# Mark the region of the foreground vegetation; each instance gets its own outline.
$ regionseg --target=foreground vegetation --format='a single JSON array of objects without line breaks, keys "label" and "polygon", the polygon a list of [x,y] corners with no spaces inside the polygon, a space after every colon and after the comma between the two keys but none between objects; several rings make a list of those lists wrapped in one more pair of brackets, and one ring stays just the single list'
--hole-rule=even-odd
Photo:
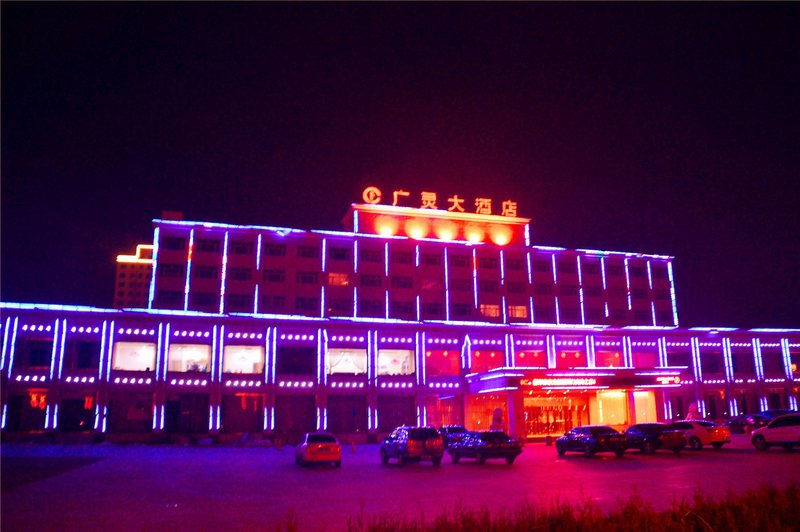
[{"label": "foreground vegetation", "polygon": [[538,530],[551,531],[695,531],[796,531],[800,525],[800,486],[793,484],[783,490],[767,486],[739,495],[731,495],[718,501],[698,493],[689,499],[673,499],[669,510],[657,510],[648,502],[636,496],[619,502],[612,511],[604,511],[589,498],[577,503],[563,503],[558,500],[539,506],[527,502],[513,511],[495,512],[488,508],[473,510],[458,508],[444,515],[429,518],[423,514],[415,517],[397,516],[384,516],[367,518],[362,515],[351,519],[348,530],[355,532],[370,531],[526,531]]}]

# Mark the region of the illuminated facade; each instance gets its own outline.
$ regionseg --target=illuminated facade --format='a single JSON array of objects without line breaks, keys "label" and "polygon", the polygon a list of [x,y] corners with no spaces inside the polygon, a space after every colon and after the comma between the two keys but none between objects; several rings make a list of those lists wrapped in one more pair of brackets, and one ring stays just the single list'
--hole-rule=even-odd
[{"label": "illuminated facade", "polygon": [[114,300],[114,308],[147,308],[150,282],[152,275],[152,261],[153,245],[140,244],[136,246],[136,253],[132,255],[117,255],[116,266]]},{"label": "illuminated facade", "polygon": [[469,428],[487,428],[498,408],[509,433],[531,437],[556,434],[581,423],[605,423],[620,427],[636,422],[682,418],[695,406],[702,416],[715,419],[777,407],[797,408],[799,394],[800,330],[679,328],[670,256],[540,247],[530,243],[529,220],[517,217],[514,202],[503,202],[503,215],[487,214],[477,199],[475,213],[467,213],[458,196],[448,199],[451,210],[435,210],[436,198],[423,194],[423,209],[377,204],[381,196],[365,193],[366,204],[353,206],[345,219],[346,232],[320,231],[155,219],[151,278],[144,308],[123,310],[2,303],[3,434],[88,431],[121,438],[138,435],[263,433],[295,439],[304,431],[322,428],[367,439],[403,423],[464,424]]}]

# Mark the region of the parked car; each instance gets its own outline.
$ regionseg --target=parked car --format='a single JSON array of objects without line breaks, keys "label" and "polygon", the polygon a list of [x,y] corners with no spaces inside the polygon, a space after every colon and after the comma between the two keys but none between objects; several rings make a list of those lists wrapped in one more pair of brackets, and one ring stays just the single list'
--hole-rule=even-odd
[{"label": "parked car", "polygon": [[444,449],[442,437],[434,427],[418,427],[402,426],[396,428],[382,443],[380,447],[380,453],[382,464],[388,464],[390,458],[396,458],[400,467],[411,461],[430,460],[434,466],[439,466],[442,460]]},{"label": "parked car", "polygon": [[720,449],[726,443],[731,443],[730,430],[725,426],[712,422],[704,420],[684,420],[671,423],[669,429],[683,431],[688,441],[689,447],[693,449],[700,449],[705,445],[710,445],[716,449]]},{"label": "parked car", "polygon": [[312,463],[333,463],[336,467],[340,467],[341,463],[341,446],[336,436],[330,433],[317,431],[306,433],[296,447],[295,454],[295,460],[298,465],[304,465]]},{"label": "parked car", "polygon": [[777,409],[769,409],[761,412],[760,414],[770,418],[774,418],[783,415],[797,413],[797,410],[776,408]]},{"label": "parked car", "polygon": [[501,431],[476,431],[465,433],[459,441],[454,442],[448,450],[454,463],[458,463],[461,458],[475,458],[481,465],[489,458],[503,458],[511,465],[522,451],[522,441],[516,438],[512,438],[507,434]]},{"label": "parked car", "polygon": [[723,424],[728,427],[731,432],[739,434],[748,433],[755,429],[766,425],[771,419],[770,417],[760,414],[742,414],[724,422]]},{"label": "parked car", "polygon": [[660,449],[670,450],[678,454],[687,444],[687,439],[683,431],[679,430],[671,430],[666,423],[651,422],[632,425],[624,433],[626,440],[626,449],[635,448],[646,454],[651,454]]},{"label": "parked car", "polygon": [[624,454],[626,446],[625,437],[610,426],[600,425],[588,425],[574,428],[556,439],[556,451],[561,457],[568,451],[574,451],[583,452],[587,458],[599,452],[614,452],[619,458]]},{"label": "parked car", "polygon": [[468,431],[463,425],[447,425],[440,427],[438,431],[442,436],[445,449],[449,449],[454,442],[460,441]]},{"label": "parked car", "polygon": [[788,414],[776,417],[772,420],[764,427],[756,429],[752,432],[751,441],[756,450],[765,451],[772,446],[781,446],[790,451],[795,446],[800,447],[800,414]]}]

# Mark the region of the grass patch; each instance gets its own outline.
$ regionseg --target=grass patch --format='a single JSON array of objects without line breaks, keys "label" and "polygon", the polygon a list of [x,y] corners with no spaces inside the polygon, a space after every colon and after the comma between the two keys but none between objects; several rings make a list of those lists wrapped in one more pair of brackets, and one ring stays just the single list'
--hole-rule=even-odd
[{"label": "grass patch", "polygon": [[[689,499],[673,499],[670,510],[655,510],[651,504],[637,496],[621,500],[615,508],[604,512],[589,497],[577,503],[564,503],[556,501],[538,507],[530,503],[524,503],[512,511],[496,512],[484,507],[475,511],[458,507],[446,514],[427,519],[423,512],[420,516],[388,515],[367,518],[362,514],[350,519],[348,529],[352,532],[379,531],[423,531],[442,532],[459,530],[479,532],[492,531],[618,531],[622,532],[649,531],[692,531],[696,532],[719,531],[796,531],[800,522],[800,487],[795,483],[782,490],[768,486],[739,495],[730,494],[724,498],[716,500],[699,492]],[[295,529],[296,523],[287,523],[290,529]]]}]

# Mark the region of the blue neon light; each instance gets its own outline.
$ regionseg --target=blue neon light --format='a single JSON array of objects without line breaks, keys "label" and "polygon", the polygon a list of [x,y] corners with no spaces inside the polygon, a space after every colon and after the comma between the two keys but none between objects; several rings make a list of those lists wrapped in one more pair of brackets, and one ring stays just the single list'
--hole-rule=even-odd
[{"label": "blue neon light", "polygon": [[321,264],[322,272],[325,273],[326,271],[326,262],[327,264],[326,258],[327,254],[326,253],[326,238],[322,238],[322,249]]},{"label": "blue neon light", "polygon": [[64,357],[65,349],[65,344],[67,328],[67,321],[68,320],[64,319],[62,325],[61,345],[60,346],[59,362],[58,373],[57,372],[58,379],[61,379],[63,368]]},{"label": "blue neon light", "polygon": [[353,286],[353,317],[357,317],[358,315],[358,304],[357,287]]},{"label": "blue neon light", "polygon": [[261,261],[262,238],[262,236],[261,232],[257,235],[257,239],[256,262],[256,270],[260,270],[261,266],[260,267]]},{"label": "blue neon light", "polygon": [[445,287],[445,302],[446,320],[449,321],[450,319],[450,307],[449,284],[449,272],[448,255],[448,251],[446,247],[444,249],[444,265]]},{"label": "blue neon light", "polygon": [[[216,369],[216,380],[222,380],[222,370],[224,354],[224,344],[225,340],[224,331],[225,327],[224,325],[220,326],[220,336],[217,335],[217,325],[214,325],[212,329],[212,357],[211,366],[212,368],[211,379],[213,383],[215,380],[215,367]],[[219,361],[216,360],[219,352]],[[218,339],[219,341],[219,345],[217,345]]]},{"label": "blue neon light", "polygon": [[4,429],[6,428],[7,410],[7,406],[8,405],[4,404],[2,410],[2,420],[0,423],[0,428]]},{"label": "blue neon light", "polygon": [[187,258],[186,278],[185,283],[184,306],[184,310],[188,310],[188,305],[190,289],[190,278],[193,255],[194,231],[193,227],[190,232],[189,239],[189,244]]},{"label": "blue neon light", "polygon": [[114,348],[115,320],[110,323],[109,334],[109,339],[105,370],[105,380],[108,381],[110,376],[110,372],[112,363],[112,356]]},{"label": "blue neon light", "polygon": [[555,300],[556,322],[556,324],[560,325],[561,324],[560,319],[560,311],[558,298],[556,295]]},{"label": "blue neon light", "polygon": [[529,224],[525,224],[524,229],[524,239],[525,245],[529,247],[531,245],[530,242],[530,229]]},{"label": "blue neon light", "polygon": [[651,263],[649,260],[646,262],[647,268],[648,280],[648,284],[651,291],[653,289],[652,274],[651,267]]},{"label": "blue neon light", "polygon": [[219,312],[220,314],[224,313],[224,305],[226,285],[227,270],[228,250],[228,244],[229,234],[226,230],[225,235],[223,248],[222,271],[220,293],[220,301]]},{"label": "blue neon light", "polygon": [[353,214],[353,218],[354,232],[358,233],[359,229],[359,217],[358,219],[359,211],[354,209]]},{"label": "blue neon light", "polygon": [[554,253],[551,257],[552,268],[553,280],[554,284],[557,284],[557,277],[556,258]]},{"label": "blue neon light", "polygon": [[473,248],[472,253],[473,280],[473,288],[474,308],[477,309],[478,307],[478,292],[477,269],[477,262],[476,249]]},{"label": "blue neon light", "polygon": [[168,322],[165,328],[164,341],[164,349],[162,353],[157,353],[157,356],[163,356],[164,363],[163,367],[162,376],[162,380],[166,380],[167,376],[168,363],[169,353],[171,338],[170,334],[171,330],[171,324]]},{"label": "blue neon light", "polygon": [[8,338],[9,330],[11,322],[11,318],[7,317],[5,321],[4,329],[3,334],[3,343],[0,349],[2,349],[0,364],[0,371],[5,369],[7,346],[8,346]]},{"label": "blue neon light", "polygon": [[670,283],[670,291],[672,303],[674,324],[676,327],[679,326],[678,316],[677,311],[677,307],[675,291],[675,287],[672,268],[672,262],[667,263],[669,281]]},{"label": "blue neon light", "polygon": [[49,375],[50,380],[52,381],[58,356],[58,347],[59,323],[58,319],[55,320],[53,342],[51,353],[51,361]]},{"label": "blue neon light", "polygon": [[260,284],[256,283],[254,289],[254,298],[253,309],[253,313],[256,314],[258,313],[259,289],[259,285]]},{"label": "blue neon light", "polygon": [[50,416],[50,405],[47,405],[46,408],[44,424],[44,429],[48,429],[49,428]]},{"label": "blue neon light", "polygon": [[603,290],[605,291],[607,289],[606,278],[605,268],[604,261],[604,257],[601,257],[600,260],[602,279]]},{"label": "blue neon light", "polygon": [[153,257],[152,264],[151,281],[149,289],[148,305],[148,309],[152,309],[154,300],[156,280],[156,273],[158,260],[159,242],[159,234],[160,228],[156,227],[154,230],[154,238]]},{"label": "blue neon light", "polygon": [[320,318],[324,318],[325,316],[325,286],[323,285],[321,286],[320,297]]},{"label": "blue neon light", "polygon": [[624,258],[624,265],[626,281],[626,290],[627,294],[628,310],[632,310],[632,301],[630,285],[630,278],[629,273],[628,258]]},{"label": "blue neon light", "polygon": [[271,382],[275,383],[276,371],[277,347],[277,327],[273,327],[272,330],[272,348],[270,353],[271,367]]},{"label": "blue neon light", "polygon": [[358,273],[358,240],[354,240],[353,243],[353,253],[354,269],[354,273]]},{"label": "blue neon light", "polygon": [[502,249],[499,252],[500,274],[500,286],[504,285],[505,276],[504,267],[504,253]]},{"label": "blue neon light", "polygon": [[580,255],[576,257],[577,261],[577,266],[579,285],[579,293],[581,313],[581,323],[585,325],[585,316],[584,293],[582,283],[582,277],[581,260]]},{"label": "blue neon light", "polygon": [[163,344],[163,323],[159,323],[158,328],[157,344],[156,353],[156,366],[155,379],[157,382],[160,378],[160,366],[162,354]]}]

